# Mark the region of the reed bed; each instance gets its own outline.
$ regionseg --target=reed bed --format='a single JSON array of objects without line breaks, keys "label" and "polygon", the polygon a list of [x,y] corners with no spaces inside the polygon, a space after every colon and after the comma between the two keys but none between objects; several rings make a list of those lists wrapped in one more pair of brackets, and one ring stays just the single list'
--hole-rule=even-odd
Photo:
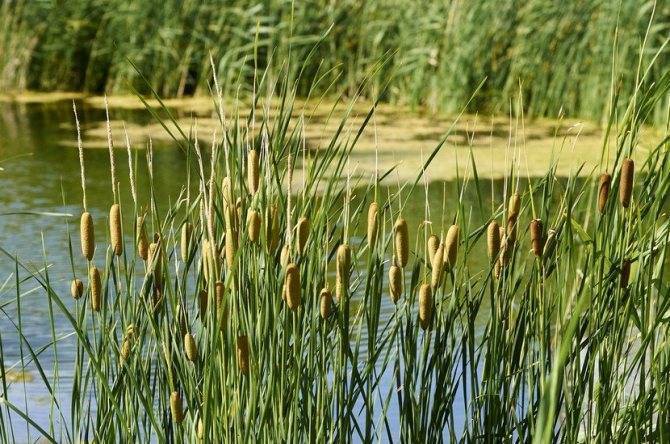
[{"label": "reed bed", "polygon": [[[36,271],[3,250],[17,264],[17,307],[23,285],[37,284],[51,310],[65,316],[77,351],[71,385],[54,383],[44,371],[39,373],[53,406],[49,424],[40,423],[8,397],[3,365],[0,437],[7,442],[15,440],[14,419],[27,420],[33,433],[51,442],[197,442],[439,442],[443,441],[600,442],[667,440],[670,427],[669,270],[670,221],[666,215],[670,178],[670,139],[663,133],[635,166],[630,159],[640,145],[639,130],[670,91],[670,73],[659,81],[641,75],[634,98],[621,115],[613,112],[603,149],[615,148],[617,154],[588,180],[556,177],[552,166],[544,177],[520,181],[521,154],[515,153],[503,195],[492,195],[479,181],[475,167],[456,183],[456,211],[446,213],[416,198],[426,168],[418,172],[416,181],[382,188],[381,181],[393,171],[379,171],[370,182],[360,183],[352,173],[350,154],[363,127],[346,133],[347,115],[331,140],[309,150],[302,134],[310,119],[292,106],[295,90],[259,75],[258,111],[241,120],[237,109],[224,109],[217,76],[213,88],[220,126],[205,150],[191,131],[179,128],[175,141],[188,159],[189,183],[165,213],[158,210],[152,189],[135,190],[149,199],[145,207],[137,198],[121,203],[124,180],[112,176],[108,239],[93,241],[92,219],[82,198],[79,250],[75,234],[66,248],[73,266],[72,294],[59,292],[49,279],[49,267]],[[271,119],[266,113],[276,88],[283,107]],[[419,226],[410,226],[404,216],[418,210],[426,215]],[[471,217],[474,208],[487,214],[482,224]],[[42,370],[39,353],[30,348],[32,361]],[[131,168],[128,183],[133,187],[139,172]],[[62,392],[70,394],[67,412],[61,401]],[[391,311],[382,313],[382,299],[390,300]],[[462,198],[473,189],[479,201]],[[55,332],[52,348],[56,354],[60,339]],[[150,147],[146,174],[152,178]],[[619,188],[619,199],[608,191]]]}]

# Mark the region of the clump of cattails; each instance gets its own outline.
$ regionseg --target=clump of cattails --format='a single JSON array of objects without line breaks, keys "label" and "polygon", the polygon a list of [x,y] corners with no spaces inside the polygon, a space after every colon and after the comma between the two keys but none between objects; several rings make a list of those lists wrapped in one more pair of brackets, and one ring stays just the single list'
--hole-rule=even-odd
[{"label": "clump of cattails", "polygon": [[97,312],[101,310],[102,302],[102,288],[100,271],[97,267],[93,266],[90,270],[89,275],[89,283],[91,291],[91,307],[93,311]]},{"label": "clump of cattails", "polygon": [[309,219],[305,217],[301,217],[298,221],[296,228],[297,234],[298,247],[298,251],[300,254],[304,254],[309,234],[310,225],[309,223]]},{"label": "clump of cattails", "polygon": [[236,344],[238,367],[240,371],[243,375],[247,375],[249,372],[249,348],[248,337],[245,335],[241,335],[237,337]]},{"label": "clump of cattails", "polygon": [[500,232],[500,227],[497,221],[493,219],[489,224],[487,228],[487,251],[489,259],[492,263],[497,260],[500,250],[501,241]]},{"label": "clump of cattails", "polygon": [[423,284],[420,288],[419,293],[419,321],[420,325],[423,330],[427,330],[430,326],[432,318],[433,312],[433,304],[431,287],[427,284]]},{"label": "clump of cattails", "polygon": [[438,236],[434,234],[432,234],[428,239],[427,244],[427,248],[431,264],[433,263],[433,259],[440,243],[440,240]]},{"label": "clump of cattails", "polygon": [[541,220],[536,218],[532,220],[530,224],[531,246],[533,254],[538,257],[542,256],[544,245],[544,241],[543,226]]},{"label": "clump of cattails", "polygon": [[134,325],[131,324],[126,328],[122,342],[120,353],[120,357],[122,362],[126,361],[130,356],[134,342],[135,334],[135,330]]},{"label": "clump of cattails", "polygon": [[91,261],[93,257],[95,249],[95,241],[93,221],[91,214],[89,212],[85,212],[81,214],[80,225],[80,229],[81,247],[83,256],[89,261]]},{"label": "clump of cattails", "polygon": [[190,251],[193,226],[190,222],[186,222],[182,225],[180,242],[181,258],[184,263],[188,262]]},{"label": "clump of cattails", "polygon": [[339,301],[347,295],[349,283],[349,276],[351,264],[351,251],[348,244],[341,244],[338,248],[336,258],[336,296]]},{"label": "clump of cattails", "polygon": [[623,162],[621,169],[620,183],[619,188],[619,196],[621,205],[625,208],[628,208],[630,204],[632,195],[634,176],[634,161],[629,158],[625,158]]},{"label": "clump of cattails", "polygon": [[610,192],[612,179],[611,175],[607,173],[602,173],[599,179],[598,204],[598,210],[600,214],[604,214],[607,201]]},{"label": "clump of cattails", "polygon": [[259,172],[259,158],[258,153],[254,148],[248,152],[247,157],[247,174],[248,184],[249,190],[252,195],[256,194],[259,188],[259,181],[260,177]]},{"label": "clump of cattails", "polygon": [[143,216],[137,216],[137,228],[136,226],[137,233],[137,242],[138,254],[144,261],[148,261],[149,242],[147,237],[145,224]]},{"label": "clump of cattails", "polygon": [[327,288],[323,288],[320,293],[320,298],[319,296],[320,304],[320,314],[323,319],[327,319],[330,315],[332,307],[332,295],[331,291]]},{"label": "clump of cattails", "polygon": [[451,225],[447,232],[445,243],[444,262],[449,270],[455,266],[457,258],[459,239],[459,229],[458,225],[453,224],[455,225]]},{"label": "clump of cattails", "polygon": [[285,298],[288,306],[291,310],[295,310],[301,305],[301,293],[300,274],[297,265],[291,263],[286,267],[285,286]]},{"label": "clump of cattails", "polygon": [[407,223],[403,217],[399,217],[394,226],[395,259],[398,266],[403,268],[407,265],[409,257],[409,245],[408,228]]},{"label": "clump of cattails", "polygon": [[113,253],[117,256],[121,255],[123,251],[123,242],[121,224],[121,212],[119,204],[113,204],[110,209],[109,217],[110,237],[111,245]]},{"label": "clump of cattails", "polygon": [[372,202],[368,208],[367,227],[367,235],[368,243],[370,250],[373,250],[375,246],[377,240],[378,226],[379,208],[377,202]]},{"label": "clump of cattails", "polygon": [[247,233],[250,241],[254,243],[258,242],[260,234],[261,220],[260,213],[255,210],[250,210],[247,216]]},{"label": "clump of cattails", "polygon": [[402,295],[402,272],[401,268],[396,265],[391,265],[389,272],[389,292],[393,303],[396,304]]},{"label": "clump of cattails", "polygon": [[620,287],[623,288],[627,288],[629,284],[631,268],[632,261],[628,260],[624,260],[622,263],[620,273]]},{"label": "clump of cattails", "polygon": [[431,265],[432,266],[431,277],[431,285],[434,290],[439,287],[441,282],[444,269],[443,260],[444,262],[444,244],[441,243],[438,247],[433,257]]},{"label": "clump of cattails", "polygon": [[173,422],[178,424],[182,422],[184,418],[182,400],[181,396],[178,391],[173,391],[170,396],[170,400],[171,414]]},{"label": "clump of cattails", "polygon": [[71,293],[71,296],[75,299],[79,299],[83,295],[84,285],[83,287],[83,282],[79,279],[76,278],[72,280],[70,289]]},{"label": "clump of cattails", "polygon": [[197,345],[193,336],[191,333],[187,333],[184,337],[184,348],[187,359],[191,362],[195,363],[198,358],[198,350]]}]

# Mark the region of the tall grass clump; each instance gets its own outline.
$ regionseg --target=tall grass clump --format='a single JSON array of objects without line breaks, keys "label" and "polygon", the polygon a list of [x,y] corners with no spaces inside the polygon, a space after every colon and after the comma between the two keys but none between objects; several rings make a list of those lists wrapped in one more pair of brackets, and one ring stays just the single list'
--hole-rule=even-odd
[{"label": "tall grass clump", "polygon": [[[166,211],[159,211],[151,183],[125,203],[119,190],[126,181],[114,176],[114,153],[110,146],[110,239],[99,240],[94,251],[88,223],[80,224],[82,258],[75,241],[66,246],[74,270],[89,270],[73,282],[75,302],[49,279],[50,266],[36,270],[3,250],[16,264],[17,305],[24,285],[34,284],[52,308],[65,317],[76,352],[73,378],[54,387],[45,372],[39,375],[54,406],[48,423],[40,422],[3,392],[0,436],[11,441],[13,420],[27,420],[31,434],[50,441],[161,442],[326,442],[555,441],[578,442],[660,441],[668,438],[670,393],[668,344],[670,220],[666,216],[670,186],[670,144],[667,129],[643,141],[641,131],[670,90],[670,73],[656,79],[642,62],[632,101],[615,105],[605,134],[603,164],[587,178],[556,177],[553,163],[545,176],[520,180],[521,152],[512,154],[503,194],[490,192],[480,181],[474,164],[443,199],[458,202],[449,212],[416,198],[432,154],[412,182],[383,184],[392,171],[377,171],[369,182],[355,176],[350,154],[376,109],[363,116],[361,127],[348,130],[348,110],[330,139],[316,143],[303,139],[310,115],[295,104],[295,84],[261,75],[248,112],[241,101],[225,109],[218,75],[211,80],[218,124],[208,146],[168,117],[163,122],[187,157],[188,183]],[[405,218],[419,207],[423,219],[416,227]],[[81,214],[87,214],[83,176]],[[146,175],[153,177],[150,144]],[[608,195],[610,187],[620,190],[620,200]],[[128,182],[134,188],[136,171],[131,168]],[[30,356],[42,369],[40,351]],[[121,207],[130,228],[124,235]],[[68,394],[68,410],[60,401]]]}]

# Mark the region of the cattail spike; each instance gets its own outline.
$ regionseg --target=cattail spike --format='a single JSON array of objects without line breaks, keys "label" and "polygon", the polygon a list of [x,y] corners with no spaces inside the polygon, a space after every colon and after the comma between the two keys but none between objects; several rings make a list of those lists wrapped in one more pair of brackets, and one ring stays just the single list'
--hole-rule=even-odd
[{"label": "cattail spike", "polygon": [[432,320],[433,308],[433,304],[431,287],[427,284],[423,284],[420,289],[419,294],[419,322],[422,329],[425,330],[429,329]]},{"label": "cattail spike", "polygon": [[95,247],[95,241],[93,221],[91,214],[89,212],[85,212],[81,214],[80,227],[80,232],[82,253],[85,258],[90,262],[93,258]]},{"label": "cattail spike", "polygon": [[197,345],[193,336],[191,333],[187,333],[184,337],[184,347],[186,356],[189,361],[195,363],[198,358],[198,350]]},{"label": "cattail spike", "polygon": [[348,244],[341,244],[338,248],[336,258],[336,297],[340,300],[347,296],[349,284],[351,261],[351,251]]},{"label": "cattail spike", "polygon": [[292,263],[287,266],[286,271],[285,283],[286,299],[288,306],[291,310],[296,310],[301,304],[301,291],[300,274],[297,265]]},{"label": "cattail spike", "polygon": [[83,294],[83,288],[84,290],[83,282],[79,279],[76,278],[72,280],[70,289],[71,291],[71,295],[75,300],[80,298]]},{"label": "cattail spike", "polygon": [[620,203],[624,208],[628,208],[630,204],[631,200],[633,187],[634,177],[634,161],[629,158],[625,158],[623,162],[621,169],[620,185],[619,190]]},{"label": "cattail spike", "polygon": [[181,395],[177,391],[173,391],[170,396],[170,401],[171,413],[172,419],[174,423],[178,424],[182,422],[184,418],[183,413],[183,408]]},{"label": "cattail spike", "polygon": [[499,254],[501,241],[500,234],[500,227],[497,221],[494,220],[489,223],[487,230],[487,246],[488,256],[491,263],[497,260]]},{"label": "cattail spike", "polygon": [[620,277],[620,288],[627,288],[629,284],[631,268],[632,261],[628,260],[624,260],[621,266]]},{"label": "cattail spike", "polygon": [[444,269],[444,263],[443,265],[444,257],[444,244],[440,244],[437,249],[433,257],[432,264],[431,281],[431,285],[433,289],[437,289],[440,285]]},{"label": "cattail spike", "polygon": [[120,256],[123,251],[123,242],[121,224],[121,213],[119,204],[113,204],[110,209],[109,217],[110,235],[111,245],[113,252],[116,256]]},{"label": "cattail spike", "polygon": [[247,219],[247,231],[249,239],[253,243],[257,243],[259,239],[260,233],[261,220],[260,213],[252,209],[248,214]]},{"label": "cattail spike", "polygon": [[455,266],[457,258],[459,241],[459,226],[454,224],[450,226],[447,233],[445,241],[445,246],[444,261],[447,267],[451,269]]},{"label": "cattail spike", "polygon": [[602,173],[599,180],[598,205],[598,210],[600,214],[604,214],[607,201],[610,192],[612,179],[611,175],[607,173]]},{"label": "cattail spike", "polygon": [[137,219],[137,228],[136,226],[137,234],[137,242],[138,254],[144,261],[148,261],[148,256],[149,244],[148,240],[144,221],[144,217],[140,216]]},{"label": "cattail spike", "polygon": [[434,234],[432,234],[428,239],[427,244],[427,248],[430,262],[432,265],[435,254],[437,251],[438,247],[440,244],[440,240],[438,236]]},{"label": "cattail spike", "polygon": [[327,319],[330,315],[332,307],[332,294],[330,290],[326,288],[323,288],[320,293],[320,312],[322,319]]},{"label": "cattail spike", "polygon": [[368,208],[367,229],[367,236],[369,248],[371,250],[373,250],[376,244],[377,239],[378,227],[378,222],[379,210],[377,202],[372,202]]},{"label": "cattail spike", "polygon": [[190,255],[190,251],[192,231],[192,224],[189,222],[187,222],[182,225],[180,244],[181,256],[183,262],[187,263]]},{"label": "cattail spike", "polygon": [[407,265],[409,257],[409,243],[407,223],[403,217],[399,217],[394,225],[395,253],[396,260],[399,267],[403,268]]},{"label": "cattail spike", "polygon": [[305,249],[307,242],[309,234],[310,225],[309,223],[309,219],[305,217],[301,217],[298,221],[296,229],[297,233],[298,246],[298,250],[299,254],[304,254]]},{"label": "cattail spike", "polygon": [[540,219],[533,219],[530,224],[531,243],[533,254],[537,257],[541,257],[543,252],[544,244],[544,240],[543,227],[542,223]]},{"label": "cattail spike", "polygon": [[248,185],[250,193],[254,195],[258,192],[260,175],[259,172],[259,160],[258,153],[254,148],[248,152],[247,159],[247,167]]},{"label": "cattail spike", "polygon": [[89,283],[91,291],[91,307],[94,312],[98,312],[101,310],[102,302],[102,288],[100,271],[97,267],[93,266],[90,270],[89,277]]},{"label": "cattail spike", "polygon": [[395,265],[391,265],[389,272],[389,283],[390,295],[393,303],[396,304],[402,295],[402,272],[401,268]]}]

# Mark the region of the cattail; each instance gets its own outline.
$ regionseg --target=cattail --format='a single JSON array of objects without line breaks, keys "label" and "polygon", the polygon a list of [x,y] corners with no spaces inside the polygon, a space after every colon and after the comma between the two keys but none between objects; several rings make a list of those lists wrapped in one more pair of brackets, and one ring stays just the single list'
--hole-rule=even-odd
[{"label": "cattail", "polygon": [[401,268],[395,265],[391,265],[389,272],[389,283],[390,295],[393,303],[396,304],[400,298],[402,294],[402,272]]},{"label": "cattail", "polygon": [[489,223],[487,230],[487,249],[489,258],[492,264],[497,258],[499,253],[501,241],[499,224],[495,219]]},{"label": "cattail", "polygon": [[198,357],[198,350],[197,345],[193,336],[191,333],[187,333],[184,337],[184,347],[186,356],[188,360],[195,363]]},{"label": "cattail", "polygon": [[322,319],[326,319],[330,316],[332,305],[332,294],[330,290],[326,288],[323,288],[320,293],[320,312]]},{"label": "cattail", "polygon": [[459,226],[454,224],[448,229],[445,241],[445,246],[444,261],[447,267],[451,269],[455,266],[457,258],[459,239]]},{"label": "cattail", "polygon": [[217,281],[214,286],[215,288],[215,302],[218,307],[222,306],[224,298],[225,292],[225,284],[221,281]]},{"label": "cattail", "polygon": [[336,296],[339,301],[347,295],[349,283],[349,278],[351,263],[351,251],[348,244],[341,244],[338,248],[336,258]]},{"label": "cattail", "polygon": [[290,250],[288,245],[284,245],[282,248],[280,255],[280,264],[282,268],[286,268],[288,265],[290,261]]},{"label": "cattail", "polygon": [[252,195],[256,194],[259,188],[259,157],[257,151],[253,149],[248,152],[247,157],[247,168],[248,184],[249,190]]},{"label": "cattail", "polygon": [[431,264],[433,263],[433,259],[440,243],[440,240],[438,236],[434,234],[432,234],[428,239],[427,244],[427,248],[429,256],[429,259]]},{"label": "cattail", "polygon": [[170,396],[170,401],[171,413],[173,422],[178,424],[182,422],[184,418],[183,413],[182,398],[178,391],[173,391]]},{"label": "cattail", "polygon": [[147,261],[148,257],[149,244],[148,240],[143,216],[139,216],[137,219],[137,241],[138,255],[145,261]]},{"label": "cattail", "polygon": [[432,294],[431,288],[428,284],[424,284],[420,287],[419,296],[419,321],[420,325],[423,330],[427,330],[430,326],[432,318],[433,311],[433,307]]},{"label": "cattail", "polygon": [[301,217],[298,221],[296,228],[297,233],[298,247],[298,251],[300,254],[304,254],[305,249],[307,242],[309,234],[310,225],[309,223],[309,219],[305,217]]},{"label": "cattail", "polygon": [[443,260],[444,262],[444,244],[441,243],[438,247],[433,257],[432,264],[431,263],[432,268],[431,279],[431,285],[433,289],[437,289],[440,285],[444,269]]},{"label": "cattail", "polygon": [[88,212],[84,212],[81,216],[80,225],[81,247],[83,256],[89,261],[91,261],[93,257],[95,249],[95,241],[93,221],[91,214]]},{"label": "cattail", "polygon": [[70,290],[71,290],[71,294],[74,299],[78,299],[83,295],[83,291],[84,287],[82,281],[76,278],[72,280]]},{"label": "cattail", "polygon": [[373,250],[375,246],[377,238],[378,226],[378,216],[379,210],[377,202],[372,202],[369,207],[368,211],[367,228],[367,235],[368,243],[370,250]]},{"label": "cattail", "polygon": [[628,260],[624,260],[621,266],[620,275],[620,287],[623,288],[627,288],[629,284],[630,277],[631,265],[632,261]]},{"label": "cattail", "polygon": [[123,241],[121,227],[121,213],[119,204],[113,204],[110,209],[109,217],[110,237],[111,245],[113,252],[116,256],[120,256],[123,251]]},{"label": "cattail", "polygon": [[199,315],[202,321],[205,319],[208,305],[208,295],[207,290],[203,289],[199,291],[198,297]]},{"label": "cattail", "polygon": [[249,346],[248,339],[246,335],[241,335],[237,337],[236,344],[237,353],[238,367],[240,371],[243,375],[247,375],[249,372]]},{"label": "cattail", "polygon": [[599,180],[598,205],[598,209],[600,214],[604,214],[607,201],[611,187],[611,182],[612,178],[610,174],[606,173],[602,173]]},{"label": "cattail", "polygon": [[101,277],[99,269],[94,266],[90,268],[89,279],[89,283],[91,291],[91,306],[92,310],[96,312],[100,311],[102,304],[102,294]]},{"label": "cattail", "polygon": [[123,338],[122,345],[120,351],[120,357],[122,362],[126,361],[130,356],[130,355],[134,341],[134,334],[135,332],[134,327],[132,324],[127,327]]},{"label": "cattail", "polygon": [[619,195],[621,204],[624,208],[628,208],[630,204],[631,200],[633,186],[634,174],[634,161],[629,158],[625,158],[623,162],[621,169],[621,173],[619,191]]},{"label": "cattail", "polygon": [[508,220],[511,219],[517,220],[519,214],[521,205],[521,198],[519,193],[514,193],[510,198],[508,204]]},{"label": "cattail", "polygon": [[260,234],[261,218],[259,212],[255,210],[251,210],[248,214],[247,219],[247,231],[250,241],[254,243],[258,242]]},{"label": "cattail", "polygon": [[226,261],[228,268],[232,268],[234,264],[235,256],[237,249],[237,238],[236,234],[231,227],[226,228],[225,243],[225,255]]},{"label": "cattail", "polygon": [[192,229],[192,224],[189,222],[187,222],[182,225],[180,247],[182,260],[184,263],[188,262],[190,250],[191,243]]},{"label": "cattail", "polygon": [[301,287],[299,269],[295,264],[292,263],[287,266],[286,271],[285,283],[286,299],[288,306],[291,310],[295,310],[301,305]]},{"label": "cattail", "polygon": [[536,218],[531,221],[530,226],[531,243],[533,254],[538,257],[541,257],[542,255],[544,244],[543,226],[541,220]]},{"label": "cattail", "polygon": [[395,253],[397,265],[403,268],[407,265],[409,257],[409,246],[408,229],[407,224],[404,218],[399,217],[396,222],[394,227]]}]

